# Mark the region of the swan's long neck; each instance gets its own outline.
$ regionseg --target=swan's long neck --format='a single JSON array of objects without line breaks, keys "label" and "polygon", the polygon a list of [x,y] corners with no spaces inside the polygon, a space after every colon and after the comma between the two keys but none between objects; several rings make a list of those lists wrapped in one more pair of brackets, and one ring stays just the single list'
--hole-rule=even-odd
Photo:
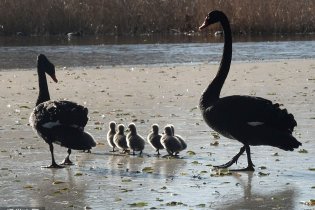
[{"label": "swan's long neck", "polygon": [[220,93],[224,83],[229,71],[232,57],[232,39],[230,25],[228,20],[226,16],[224,15],[223,14],[220,21],[223,28],[224,34],[224,45],[223,54],[219,68],[217,74],[213,80],[209,85],[204,91],[201,97],[200,102],[200,106],[201,110],[204,110],[211,106],[219,99]]},{"label": "swan's long neck", "polygon": [[38,100],[37,98],[36,106],[41,103],[46,101],[50,100],[50,97],[48,88],[47,81],[45,73],[41,68],[39,64],[37,67],[38,76],[39,90]]}]

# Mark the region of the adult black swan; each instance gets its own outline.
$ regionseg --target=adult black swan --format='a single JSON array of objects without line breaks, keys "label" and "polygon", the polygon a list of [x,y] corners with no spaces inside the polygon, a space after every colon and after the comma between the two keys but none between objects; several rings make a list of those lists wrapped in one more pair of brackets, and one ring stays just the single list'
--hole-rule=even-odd
[{"label": "adult black swan", "polygon": [[230,25],[228,19],[224,13],[220,11],[212,11],[206,16],[204,23],[198,28],[201,30],[214,23],[220,22],[223,28],[224,34],[224,48],[222,58],[218,72],[214,79],[204,91],[200,99],[200,109],[205,121],[211,128],[227,138],[238,140],[244,145],[240,150],[238,154],[233,157],[232,160],[223,165],[215,166],[219,168],[226,168],[237,162],[238,158],[246,151],[248,164],[247,168],[240,169],[246,171],[254,171],[254,165],[251,160],[250,149],[250,145],[254,146],[261,145],[267,145],[280,148],[280,149],[292,151],[294,148],[298,148],[302,144],[292,136],[292,131],[297,124],[293,115],[288,113],[286,109],[280,109],[278,104],[274,104],[270,101],[264,98],[248,96],[237,95],[220,98],[220,92],[227,76],[229,71],[232,57],[232,39]]},{"label": "adult black swan", "polygon": [[55,161],[53,150],[53,143],[59,144],[61,146],[68,148],[68,154],[62,164],[65,165],[71,165],[72,163],[69,158],[71,153],[71,149],[82,150],[87,150],[97,145],[96,144],[92,136],[86,132],[84,132],[84,128],[88,120],[87,113],[88,115],[88,109],[76,103],[64,100],[52,101],[50,98],[45,72],[56,82],[55,69],[54,65],[47,59],[45,55],[40,54],[37,59],[37,68],[39,87],[39,93],[36,106],[30,116],[30,124],[40,137],[42,137],[49,146],[52,159],[52,164],[46,168],[62,168],[63,166],[58,165]]}]

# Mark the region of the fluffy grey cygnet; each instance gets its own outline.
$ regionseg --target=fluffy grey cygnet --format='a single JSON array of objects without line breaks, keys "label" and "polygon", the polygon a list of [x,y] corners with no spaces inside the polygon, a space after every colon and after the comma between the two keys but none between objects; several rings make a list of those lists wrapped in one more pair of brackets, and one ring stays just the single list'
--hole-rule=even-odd
[{"label": "fluffy grey cygnet", "polygon": [[113,121],[112,120],[109,124],[109,130],[107,134],[107,140],[109,145],[112,149],[112,152],[115,152],[116,144],[114,142],[114,136],[116,133],[116,123]]},{"label": "fluffy grey cygnet", "polygon": [[178,154],[182,149],[183,148],[181,143],[177,138],[173,136],[173,134],[171,126],[165,126],[164,131],[164,133],[161,138],[161,143],[164,147],[168,153],[168,154],[173,156]]},{"label": "fluffy grey cygnet", "polygon": [[151,132],[148,134],[147,139],[148,143],[156,150],[158,156],[159,155],[160,155],[159,151],[160,149],[164,149],[164,147],[161,143],[161,139],[162,135],[160,134],[159,133],[159,128],[158,124],[153,124],[151,127]]},{"label": "fluffy grey cygnet", "polygon": [[175,134],[175,132],[174,125],[170,124],[169,126],[171,127],[172,131],[174,137],[178,139],[181,143],[182,147],[182,150],[181,151],[186,149],[187,148],[187,144],[183,138],[179,135]]},{"label": "fluffy grey cygnet", "polygon": [[117,148],[121,150],[124,154],[128,149],[126,138],[126,135],[124,134],[125,128],[123,124],[119,124],[118,127],[118,131],[114,136],[114,142]]},{"label": "fluffy grey cygnet", "polygon": [[136,127],[134,123],[132,123],[128,125],[129,133],[127,135],[127,143],[128,147],[132,150],[133,153],[131,154],[135,155],[135,151],[140,151],[139,155],[140,154],[141,155],[143,150],[145,146],[145,141],[142,136],[138,135],[136,129]]}]

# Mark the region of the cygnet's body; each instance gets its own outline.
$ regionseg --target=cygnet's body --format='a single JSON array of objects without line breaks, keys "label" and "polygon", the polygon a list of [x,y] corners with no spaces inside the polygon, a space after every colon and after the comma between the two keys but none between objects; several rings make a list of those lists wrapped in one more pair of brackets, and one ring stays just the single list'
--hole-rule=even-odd
[{"label": "cygnet's body", "polygon": [[164,133],[161,138],[161,143],[164,147],[168,153],[168,154],[174,156],[172,155],[177,155],[182,149],[183,148],[181,143],[178,139],[173,136],[172,129],[170,126],[166,126],[164,129]]},{"label": "cygnet's body", "polygon": [[159,151],[160,149],[164,149],[164,147],[161,143],[161,139],[162,135],[160,134],[159,133],[159,126],[157,124],[153,124],[151,128],[151,132],[148,134],[147,139],[148,143],[155,149],[156,149],[157,154],[160,155]]},{"label": "cygnet's body", "polygon": [[173,136],[179,140],[182,146],[182,150],[181,151],[186,149],[187,148],[187,144],[183,138],[179,135],[175,134],[175,130],[173,125],[170,125],[170,126],[172,130]]},{"label": "cygnet's body", "polygon": [[127,135],[127,144],[129,148],[133,151],[133,155],[135,155],[135,151],[140,151],[139,155],[140,154],[141,155],[143,150],[145,146],[145,141],[142,136],[138,135],[136,129],[136,127],[134,123],[132,123],[128,125],[129,133]]},{"label": "cygnet's body", "polygon": [[114,141],[114,137],[116,133],[116,123],[112,121],[112,122],[109,123],[109,130],[107,134],[107,140],[109,145],[112,149],[112,152],[115,152],[116,145]]},{"label": "cygnet's body", "polygon": [[114,136],[114,142],[117,148],[121,150],[122,150],[123,153],[126,152],[127,148],[128,149],[126,138],[126,135],[124,133],[125,128],[123,124],[119,124],[118,127],[118,131]]}]

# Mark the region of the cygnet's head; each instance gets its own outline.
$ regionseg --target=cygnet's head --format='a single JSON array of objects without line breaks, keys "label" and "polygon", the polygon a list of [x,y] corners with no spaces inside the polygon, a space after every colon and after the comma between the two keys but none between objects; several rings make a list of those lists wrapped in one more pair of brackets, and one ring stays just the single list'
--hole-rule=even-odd
[{"label": "cygnet's head", "polygon": [[168,135],[172,136],[173,135],[172,130],[170,126],[165,126],[164,128],[164,132],[167,136]]},{"label": "cygnet's head", "polygon": [[133,134],[136,134],[136,127],[134,123],[130,123],[128,126],[128,130]]},{"label": "cygnet's head", "polygon": [[170,124],[166,125],[171,128],[172,132],[172,135],[175,135],[175,132],[174,125]]},{"label": "cygnet's head", "polygon": [[150,127],[152,128],[152,132],[155,134],[158,134],[159,130],[159,128],[158,124],[154,124]]},{"label": "cygnet's head", "polygon": [[118,127],[118,132],[119,134],[123,134],[125,129],[125,126],[123,124],[119,124]]},{"label": "cygnet's head", "polygon": [[109,124],[109,126],[110,130],[115,131],[116,127],[116,123],[113,121],[112,120]]}]

